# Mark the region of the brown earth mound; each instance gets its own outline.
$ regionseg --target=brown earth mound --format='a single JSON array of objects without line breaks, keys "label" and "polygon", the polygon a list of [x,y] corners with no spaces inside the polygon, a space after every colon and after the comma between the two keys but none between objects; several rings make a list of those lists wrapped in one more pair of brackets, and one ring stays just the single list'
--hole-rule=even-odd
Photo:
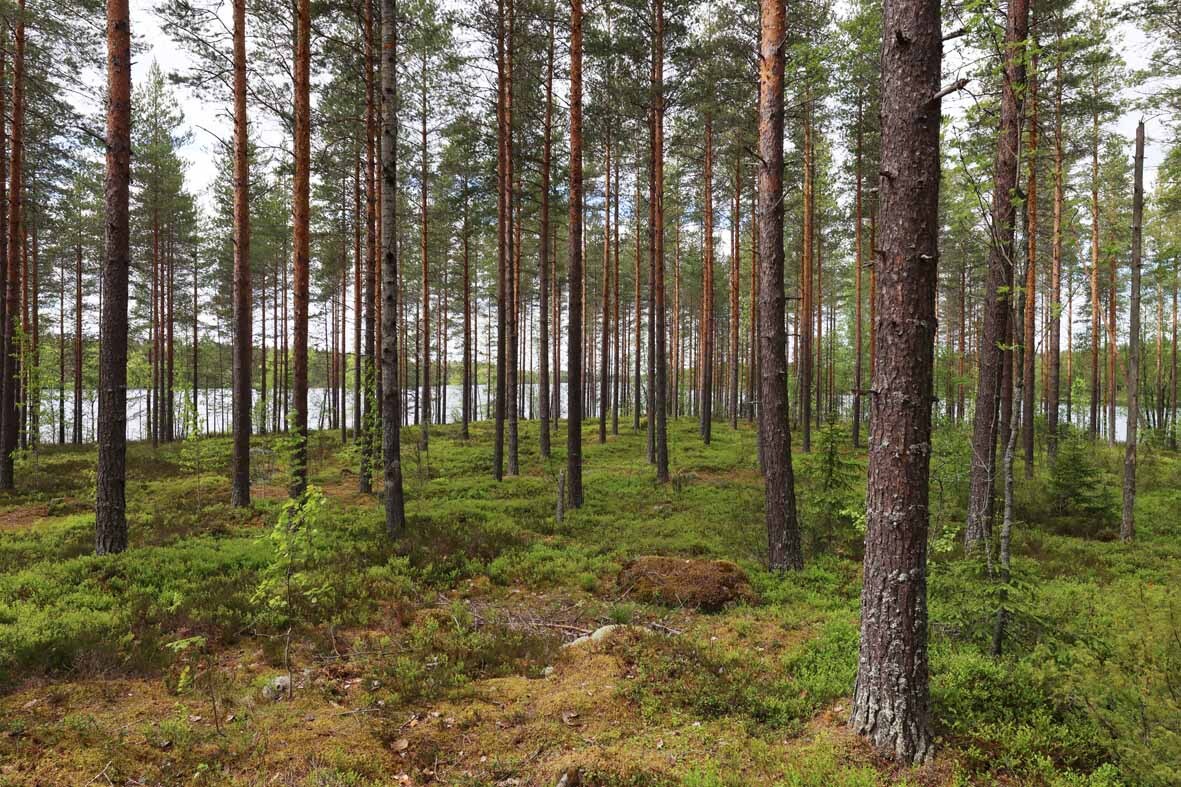
[{"label": "brown earth mound", "polygon": [[696,608],[705,611],[716,611],[733,602],[742,601],[754,604],[759,600],[744,571],[737,565],[728,561],[651,556],[645,556],[633,560],[624,565],[617,579],[618,586],[626,596],[640,601],[671,606]]}]

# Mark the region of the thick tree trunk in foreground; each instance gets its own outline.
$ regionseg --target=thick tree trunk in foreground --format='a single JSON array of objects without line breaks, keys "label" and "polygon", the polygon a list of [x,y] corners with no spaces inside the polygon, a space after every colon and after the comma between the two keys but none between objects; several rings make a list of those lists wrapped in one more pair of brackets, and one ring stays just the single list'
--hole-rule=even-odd
[{"label": "thick tree trunk in foreground", "polygon": [[397,0],[382,0],[382,22],[381,89],[383,101],[382,138],[382,177],[384,193],[392,196],[382,201],[381,215],[382,261],[382,346],[381,350],[383,451],[386,530],[389,536],[396,539],[405,529],[404,497],[400,455],[401,402],[398,368],[398,314],[398,245],[396,235],[396,200],[392,198],[397,192]]},{"label": "thick tree trunk in foreground", "polygon": [[[129,258],[129,196],[131,149],[131,54],[129,8],[127,0],[107,0],[108,90],[106,177],[106,248],[101,295],[98,424],[98,456],[96,486],[96,554],[120,553],[128,547],[125,498],[127,345],[128,318],[127,313]],[[9,245],[10,276],[17,256]],[[14,121],[17,117],[16,98],[20,89],[18,82],[14,92]],[[12,196],[15,210],[20,194],[15,187]],[[6,354],[6,365],[12,365],[11,356]],[[14,167],[14,182],[21,169]],[[18,36],[18,53],[24,49]],[[10,242],[14,233],[10,222]],[[20,128],[20,122],[14,122],[15,130]]]},{"label": "thick tree trunk in foreground", "polygon": [[881,103],[881,176],[879,182],[881,229],[875,244],[877,346],[872,372],[867,509],[859,659],[850,725],[882,751],[903,762],[920,762],[932,756],[927,650],[926,553],[928,522],[928,483],[939,223],[938,219],[941,39],[940,0],[886,0],[884,8]]},{"label": "thick tree trunk in foreground", "polygon": [[992,233],[985,284],[983,325],[979,346],[979,373],[973,428],[968,520],[965,532],[965,547],[971,550],[982,544],[991,535],[994,512],[997,437],[1008,430],[999,428],[998,413],[1003,396],[1004,346],[1009,340],[1009,303],[1014,245],[1015,211],[1013,196],[1017,183],[1021,126],[1022,98],[1025,82],[1024,48],[1028,25],[1029,0],[1008,0],[1008,18],[1005,43],[1005,68],[1002,93],[1000,126],[996,151],[991,225]]},{"label": "thick tree trunk in foreground", "polygon": [[793,476],[787,385],[783,220],[783,149],[785,56],[782,44],[786,29],[785,0],[762,0],[759,67],[758,198],[760,269],[759,339],[760,397],[758,412],[765,484],[765,514],[769,548],[768,563],[771,570],[800,570],[803,566]]},{"label": "thick tree trunk in foreground", "polygon": [[570,190],[568,228],[569,250],[568,254],[569,296],[567,410],[567,498],[571,508],[581,507],[583,501],[581,444],[582,412],[582,250],[583,171],[582,167],[582,0],[571,0],[570,65]]},{"label": "thick tree trunk in foreground", "polygon": [[310,250],[309,241],[310,206],[309,202],[310,148],[310,0],[296,0],[294,84],[294,167],[293,190],[293,271],[294,349],[292,405],[295,414],[296,446],[293,459],[291,496],[296,499],[303,494],[307,486],[308,388],[308,310]]},{"label": "thick tree trunk in foreground", "polygon": [[234,265],[233,298],[235,334],[233,368],[233,466],[231,502],[234,506],[250,506],[250,446],[252,407],[252,293],[251,288],[249,204],[248,135],[246,107],[246,0],[233,0],[234,118],[234,188],[233,209],[234,231]]},{"label": "thick tree trunk in foreground", "polygon": [[1127,375],[1128,407],[1123,487],[1123,504],[1120,536],[1123,542],[1133,541],[1135,530],[1134,508],[1136,493],[1137,449],[1137,429],[1138,423],[1141,308],[1141,271],[1143,203],[1143,170],[1145,135],[1144,123],[1141,119],[1136,132],[1134,171],[1134,187],[1132,229],[1130,309]]}]

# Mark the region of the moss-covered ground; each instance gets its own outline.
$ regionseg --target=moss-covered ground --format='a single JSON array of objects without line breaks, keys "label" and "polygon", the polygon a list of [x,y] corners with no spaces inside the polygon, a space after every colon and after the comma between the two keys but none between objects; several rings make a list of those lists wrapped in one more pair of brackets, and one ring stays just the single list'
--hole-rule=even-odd
[{"label": "moss-covered ground", "polygon": [[[282,440],[257,439],[252,509],[229,507],[227,439],[130,448],[128,490],[131,549],[119,557],[92,556],[93,448],[47,448],[21,461],[17,491],[0,498],[0,785],[177,784],[383,785],[387,784],[552,785],[569,769],[595,785],[1176,784],[1181,780],[1181,532],[1181,458],[1151,441],[1142,449],[1137,540],[1125,545],[1112,538],[1122,450],[1071,440],[1053,473],[1040,451],[1033,480],[1018,479],[1013,580],[1005,589],[1011,620],[1000,658],[988,654],[1001,585],[958,550],[969,466],[965,433],[951,425],[940,427],[933,462],[930,586],[932,698],[939,754],[923,767],[899,768],[878,757],[845,727],[856,661],[864,460],[839,426],[822,431],[812,455],[796,457],[808,567],[780,577],[765,571],[761,484],[754,430],[716,425],[711,446],[702,445],[691,420],[670,424],[673,483],[659,487],[645,458],[645,438],[627,426],[601,446],[590,423],[585,436],[585,506],[555,521],[555,495],[564,439],[549,462],[538,458],[536,423],[522,423],[522,475],[498,483],[492,478],[489,424],[475,425],[467,442],[453,426],[432,428],[429,454],[418,451],[416,429],[404,431],[408,534],[394,543],[386,537],[379,500],[356,492],[357,450],[330,433],[313,434],[309,474],[325,500],[287,514]],[[748,575],[751,590],[720,611],[705,612],[647,593],[638,599],[619,574],[629,560],[652,555],[733,561]],[[601,642],[561,646],[611,622],[626,625]],[[263,696],[279,676],[290,676],[290,695]]]}]

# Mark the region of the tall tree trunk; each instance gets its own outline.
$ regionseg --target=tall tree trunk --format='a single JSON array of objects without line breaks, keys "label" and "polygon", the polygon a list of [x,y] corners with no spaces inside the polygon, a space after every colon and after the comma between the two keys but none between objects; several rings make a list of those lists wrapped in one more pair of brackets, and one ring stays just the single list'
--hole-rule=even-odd
[{"label": "tall tree trunk", "polygon": [[1143,168],[1145,137],[1144,123],[1142,119],[1137,126],[1135,145],[1134,170],[1134,186],[1131,249],[1131,279],[1127,381],[1128,400],[1127,431],[1124,466],[1122,516],[1120,534],[1122,542],[1132,542],[1135,532],[1135,512],[1137,456],[1137,431],[1139,411],[1139,383],[1141,308],[1141,271],[1143,203]]},{"label": "tall tree trunk", "polygon": [[761,0],[761,15],[759,55],[758,178],[758,209],[760,233],[760,367],[761,375],[759,417],[765,487],[765,516],[768,539],[768,565],[773,571],[802,570],[803,562],[795,495],[787,394],[785,295],[784,290],[783,185],[784,88],[786,17],[784,0]]},{"label": "tall tree trunk", "polygon": [[233,214],[234,226],[234,273],[233,290],[235,335],[233,369],[234,435],[231,505],[242,507],[250,505],[250,444],[252,409],[252,292],[251,287],[248,142],[248,124],[246,110],[246,0],[233,0],[234,181]]},{"label": "tall tree trunk", "polygon": [[854,296],[854,374],[852,438],[854,448],[859,448],[861,431],[863,331],[862,304],[862,255],[863,251],[862,234],[862,179],[863,141],[862,108],[863,96],[859,90],[857,101],[857,123],[855,151],[854,238],[854,275],[855,279]]},{"label": "tall tree trunk", "polygon": [[[120,553],[128,547],[125,498],[127,345],[128,320],[127,313],[129,258],[129,195],[131,152],[131,44],[128,0],[107,0],[107,42],[108,46],[106,164],[106,250],[102,284],[102,303],[100,323],[99,402],[97,438],[99,443],[96,484],[96,554]],[[21,163],[17,157],[23,120],[23,4],[21,0],[17,29],[13,100],[13,156],[9,236],[9,310],[5,328],[5,363],[9,377],[4,393],[4,413],[12,415],[15,393],[12,371],[13,358],[9,351],[14,315],[12,311],[15,298],[14,266],[19,225]],[[15,443],[15,418],[5,421],[6,449]]]},{"label": "tall tree trunk", "polygon": [[1116,399],[1118,394],[1116,357],[1118,352],[1117,314],[1118,288],[1117,259],[1113,254],[1108,262],[1109,280],[1107,306],[1107,386],[1107,421],[1106,426],[1108,443],[1113,446],[1116,442]]},{"label": "tall tree trunk", "polygon": [[[553,113],[553,83],[555,51],[553,9],[548,29],[546,88],[540,194],[539,267],[540,272],[539,293],[539,409],[540,428],[539,443],[540,454],[543,459],[548,459],[551,453],[550,371],[550,254],[550,236],[551,230],[550,213]],[[553,370],[554,376],[560,378],[560,370],[555,366]],[[555,331],[555,346],[558,341]],[[553,413],[555,422],[558,414]],[[556,269],[551,275],[557,276]]]},{"label": "tall tree trunk", "polygon": [[633,214],[635,218],[635,227],[634,234],[636,242],[635,261],[634,349],[634,380],[633,395],[634,399],[633,420],[633,430],[639,432],[642,405],[641,372],[642,310],[642,284],[640,238],[640,206],[641,200],[640,191],[639,163],[637,159],[635,185],[635,196],[633,206]]},{"label": "tall tree trunk", "polygon": [[729,409],[730,427],[737,430],[739,401],[739,331],[740,311],[739,292],[740,288],[741,238],[740,234],[741,188],[741,155],[736,156],[734,192],[734,211],[732,219],[733,249],[730,262],[729,325],[729,391],[730,405]]},{"label": "tall tree trunk", "polygon": [[498,0],[496,57],[497,61],[497,139],[498,143],[497,158],[498,223],[497,230],[497,292],[496,301],[497,323],[497,345],[495,407],[494,476],[498,481],[502,479],[504,468],[504,439],[506,408],[506,366],[508,361],[506,343],[509,252],[508,245],[511,234],[511,202],[509,194],[508,163],[511,127],[507,125],[506,92],[509,78],[507,71],[506,0]]},{"label": "tall tree trunk", "polygon": [[881,170],[879,189],[882,233],[876,244],[878,346],[874,357],[872,390],[883,393],[870,397],[869,474],[859,657],[850,726],[883,752],[902,762],[922,762],[932,755],[927,647],[926,561],[935,310],[937,281],[941,39],[939,0],[886,0],[883,6]]},{"label": "tall tree trunk", "polygon": [[813,361],[813,274],[812,270],[813,250],[813,172],[811,158],[813,149],[811,144],[810,95],[806,93],[803,108],[803,171],[800,294],[798,322],[799,330],[799,351],[797,358],[800,386],[799,404],[800,410],[800,427],[802,434],[802,450],[809,453],[811,449],[811,424]]},{"label": "tall tree trunk", "polygon": [[[429,154],[427,132],[427,58],[425,52],[422,57],[420,81],[421,117],[421,167],[420,190],[421,268],[421,322],[423,337],[422,366],[423,370],[422,387],[423,415],[420,434],[420,449],[425,452],[429,447],[429,428],[432,417],[431,406],[431,394],[430,289],[428,243],[428,210],[427,206]],[[385,86],[383,81],[383,99]]]},{"label": "tall tree trunk", "polygon": [[705,117],[705,144],[703,186],[703,255],[704,263],[703,270],[701,330],[701,348],[700,432],[704,443],[708,446],[711,438],[713,391],[714,343],[714,259],[712,173],[713,142],[712,135],[712,118],[707,110]]},{"label": "tall tree trunk", "polygon": [[353,380],[353,423],[354,441],[362,441],[362,407],[363,386],[362,377],[363,355],[362,345],[363,305],[363,260],[361,248],[361,232],[362,220],[360,178],[361,157],[359,148],[354,160],[353,192],[354,262],[354,319],[353,342],[354,369]]},{"label": "tall tree trunk", "polygon": [[514,0],[506,0],[508,18],[504,51],[505,69],[504,106],[505,150],[504,197],[506,204],[505,240],[506,244],[506,291],[508,298],[506,317],[506,415],[508,435],[507,473],[511,476],[519,475],[519,349],[518,345],[520,317],[520,244],[521,228],[519,212],[516,202],[519,186],[516,178],[513,109],[514,60],[513,55],[515,43],[516,9]]},{"label": "tall tree trunk", "polygon": [[570,0],[570,81],[569,92],[570,114],[570,189],[568,227],[569,249],[568,257],[569,295],[567,422],[567,495],[570,508],[580,508],[583,502],[581,442],[582,416],[582,323],[583,235],[582,214],[583,209],[582,134],[582,29],[583,23],[582,0]]},{"label": "tall tree trunk", "polygon": [[310,152],[310,47],[311,13],[310,0],[296,0],[294,83],[293,263],[294,357],[293,361],[292,406],[295,416],[296,440],[292,472],[291,497],[296,498],[303,496],[307,483],[308,393],[308,309],[310,252],[309,241],[310,206],[309,202]]},{"label": "tall tree trunk", "polygon": [[603,283],[601,297],[601,343],[599,385],[599,413],[598,440],[600,444],[605,444],[607,435],[607,421],[610,398],[609,380],[610,368],[609,358],[610,348],[610,316],[611,268],[610,264],[611,252],[611,142],[609,132],[605,145],[604,168],[604,230],[603,253]]},{"label": "tall tree trunk", "polygon": [[363,406],[360,463],[357,487],[362,494],[372,492],[372,468],[379,404],[376,398],[377,368],[377,302],[379,298],[376,268],[377,243],[376,204],[376,170],[377,100],[375,82],[375,70],[373,0],[363,0],[364,6],[363,16],[365,87],[365,187],[366,205],[365,218],[366,236],[363,284],[364,294],[364,339]]},{"label": "tall tree trunk", "polygon": [[620,167],[617,162],[613,172],[614,181],[613,196],[613,259],[612,263],[613,303],[613,353],[612,428],[612,434],[619,435],[620,385],[625,376],[626,364],[621,364],[621,349],[624,327],[620,322],[620,224],[619,216],[620,208]]},{"label": "tall tree trunk", "polygon": [[[7,225],[8,244],[5,292],[5,320],[3,330],[3,391],[0,397],[0,419],[4,425],[0,433],[0,489],[13,489],[15,485],[13,452],[17,449],[20,415],[18,411],[20,355],[20,329],[22,322],[21,295],[22,276],[19,261],[23,259],[23,149],[24,87],[24,1],[20,0],[15,23],[15,49],[13,57],[12,124]],[[121,545],[109,551],[122,551],[126,540],[122,498],[123,474],[121,452],[118,476],[118,516],[123,533]],[[125,368],[126,339],[124,339],[124,364]],[[108,183],[108,196],[112,189]],[[114,24],[109,18],[108,27]]]},{"label": "tall tree trunk", "polygon": [[983,327],[980,345],[979,374],[973,428],[968,520],[965,532],[965,546],[972,550],[990,538],[994,513],[997,442],[998,430],[1003,437],[1008,428],[998,429],[998,410],[1007,398],[1005,380],[1011,378],[1004,373],[1005,347],[1010,335],[1009,295],[1011,291],[1015,220],[1014,192],[1017,185],[1018,159],[1021,131],[1022,100],[1025,82],[1024,48],[1028,25],[1029,0],[1008,0],[1008,17],[1006,29],[1000,127],[996,150],[991,224],[992,234],[985,282]]},{"label": "tall tree trunk", "polygon": [[1031,68],[1028,80],[1028,99],[1030,108],[1027,157],[1028,183],[1026,196],[1027,216],[1026,226],[1027,242],[1027,262],[1024,298],[1024,337],[1022,342],[1023,376],[1022,395],[1022,439],[1025,479],[1033,479],[1034,455],[1035,333],[1038,212],[1038,147],[1039,143],[1038,88],[1038,60],[1036,39],[1032,43]]},{"label": "tall tree trunk", "polygon": [[82,273],[83,259],[81,242],[77,242],[75,251],[74,331],[73,344],[73,418],[72,443],[79,446],[82,442],[83,353],[82,320],[83,305],[82,292]]},{"label": "tall tree trunk", "polygon": [[1054,116],[1054,188],[1049,319],[1048,340],[1048,398],[1046,410],[1047,416],[1047,451],[1050,463],[1054,462],[1057,456],[1058,439],[1059,405],[1061,390],[1061,359],[1060,355],[1062,259],[1064,190],[1062,110],[1063,77],[1062,72],[1062,54],[1057,54],[1056,61]]},{"label": "tall tree trunk", "polygon": [[470,249],[470,197],[468,180],[464,178],[463,190],[462,247],[463,263],[463,304],[464,316],[463,339],[462,402],[462,411],[461,439],[466,440],[470,438],[469,424],[473,417],[473,405],[476,404],[473,382],[474,373],[472,351],[473,336]]},{"label": "tall tree trunk", "polygon": [[1091,366],[1090,417],[1088,429],[1089,436],[1094,439],[1098,436],[1100,396],[1099,359],[1100,310],[1099,291],[1099,218],[1098,188],[1099,168],[1098,162],[1099,150],[1099,128],[1098,109],[1092,115],[1091,160],[1091,228],[1090,245],[1091,355],[1090,360]]},{"label": "tall tree trunk", "polygon": [[381,211],[382,263],[382,351],[381,368],[383,379],[381,407],[382,415],[386,530],[391,538],[400,537],[405,529],[404,495],[400,457],[401,393],[399,384],[398,329],[398,275],[399,267],[396,219],[397,169],[397,111],[398,107],[397,78],[398,43],[397,30],[398,15],[397,0],[382,0],[381,32],[382,36],[381,77],[382,109],[382,177],[384,198]]},{"label": "tall tree trunk", "polygon": [[655,221],[651,231],[654,243],[652,257],[655,274],[653,282],[655,322],[655,394],[651,405],[655,426],[655,456],[658,483],[663,484],[669,482],[669,464],[667,430],[667,375],[666,316],[664,273],[664,95],[663,73],[665,20],[663,0],[655,0],[653,13],[655,18],[653,44],[653,153],[654,213]]}]

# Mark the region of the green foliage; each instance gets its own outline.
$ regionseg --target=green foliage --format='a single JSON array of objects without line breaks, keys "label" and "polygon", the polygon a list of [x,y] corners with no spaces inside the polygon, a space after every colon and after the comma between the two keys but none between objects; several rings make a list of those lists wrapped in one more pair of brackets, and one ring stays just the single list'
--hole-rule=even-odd
[{"label": "green foliage", "polygon": [[864,474],[864,465],[848,456],[851,439],[847,430],[833,421],[818,432],[816,445],[811,453],[803,455],[799,463],[803,491],[800,495],[801,515],[805,533],[813,552],[823,550],[859,556],[864,532],[864,486],[859,482]]},{"label": "green foliage", "polygon": [[326,559],[318,528],[325,501],[323,493],[313,485],[309,485],[300,497],[286,502],[268,536],[273,558],[261,572],[253,600],[262,607],[261,620],[275,630],[289,629],[294,626],[325,619],[325,609],[331,608],[335,588],[317,569]]},{"label": "green foliage", "polygon": [[1116,497],[1093,458],[1094,446],[1074,433],[1059,441],[1057,460],[1050,467],[1048,510],[1043,512],[1047,521],[1055,528],[1074,535],[1095,537],[1101,535],[1115,524],[1117,515]]}]

